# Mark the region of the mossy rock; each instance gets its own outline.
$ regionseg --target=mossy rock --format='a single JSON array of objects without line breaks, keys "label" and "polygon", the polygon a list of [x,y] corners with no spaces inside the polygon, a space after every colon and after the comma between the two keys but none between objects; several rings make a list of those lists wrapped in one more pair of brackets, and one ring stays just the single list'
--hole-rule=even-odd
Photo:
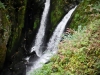
[{"label": "mossy rock", "polygon": [[7,58],[9,58],[15,51],[16,53],[16,50],[19,44],[22,33],[22,29],[24,26],[24,20],[25,16],[26,6],[27,0],[20,0],[13,2],[14,1],[10,1],[10,2],[7,6],[6,8],[10,18],[9,18],[11,22],[11,34],[8,44],[7,54]]},{"label": "mossy rock", "polygon": [[0,8],[0,69],[1,69],[5,60],[6,54],[6,50],[7,50],[6,46],[10,35],[10,24],[7,17],[6,12],[6,10],[2,8]]},{"label": "mossy rock", "polygon": [[51,21],[52,29],[54,29],[58,23],[64,15],[65,14],[64,7],[66,4],[64,0],[51,0],[51,12],[50,17],[51,15]]}]

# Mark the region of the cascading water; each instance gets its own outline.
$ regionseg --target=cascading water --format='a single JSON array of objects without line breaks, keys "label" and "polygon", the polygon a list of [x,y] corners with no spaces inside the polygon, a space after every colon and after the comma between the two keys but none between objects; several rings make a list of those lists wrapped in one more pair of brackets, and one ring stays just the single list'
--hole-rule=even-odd
[{"label": "cascading water", "polygon": [[50,0],[46,0],[45,5],[45,6],[42,17],[39,30],[36,37],[35,41],[35,45],[31,48],[31,52],[35,51],[38,57],[39,55],[39,58],[42,54],[42,50],[39,50],[42,48],[40,48],[43,42],[44,37],[45,33],[46,23],[47,25],[46,21],[47,23],[47,18],[50,6]]},{"label": "cascading water", "polygon": [[36,60],[31,68],[32,69],[28,71],[26,75],[30,75],[30,73],[39,68],[43,66],[43,64],[45,64],[49,59],[50,61],[50,59],[53,55],[57,53],[57,46],[60,40],[61,40],[61,36],[64,30],[66,25],[70,18],[72,14],[76,8],[77,6],[76,7],[70,10],[64,17],[58,25],[53,33],[53,34],[50,40],[49,41],[47,48],[42,56]]}]

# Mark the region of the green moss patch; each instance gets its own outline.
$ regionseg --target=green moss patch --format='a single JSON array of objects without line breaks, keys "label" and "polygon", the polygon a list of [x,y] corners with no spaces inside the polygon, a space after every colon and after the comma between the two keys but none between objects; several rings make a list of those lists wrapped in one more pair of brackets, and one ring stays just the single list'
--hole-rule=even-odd
[{"label": "green moss patch", "polygon": [[66,4],[64,0],[54,0],[56,1],[52,0],[51,5],[51,16],[50,14],[51,18],[52,29],[54,29],[55,28],[57,24],[61,19],[65,13],[64,11],[64,7]]},{"label": "green moss patch", "polygon": [[[17,48],[18,44],[19,45],[21,34],[22,36],[21,32],[22,34],[22,29],[24,26],[24,20],[25,16],[26,6],[27,0],[19,0],[15,2],[14,1],[10,1],[7,3],[7,7],[6,8],[8,12],[9,16],[9,19],[11,23],[11,33],[9,34],[11,34],[8,44],[7,56],[11,55],[11,52],[15,52]],[[15,4],[17,7],[14,7]]]},{"label": "green moss patch", "polygon": [[6,50],[7,50],[6,46],[10,35],[10,23],[7,16],[5,7],[4,7],[3,3],[0,2],[0,70],[3,66],[3,64],[5,60],[6,54]]}]

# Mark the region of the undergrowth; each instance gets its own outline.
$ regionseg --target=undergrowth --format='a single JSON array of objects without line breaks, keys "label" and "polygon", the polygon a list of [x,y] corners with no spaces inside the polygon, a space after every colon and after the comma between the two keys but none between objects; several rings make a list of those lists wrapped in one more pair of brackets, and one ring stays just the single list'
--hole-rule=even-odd
[{"label": "undergrowth", "polygon": [[90,23],[87,27],[83,27],[79,26],[77,31],[73,30],[72,29],[73,33],[74,34],[70,34],[70,32],[67,37],[64,33],[63,39],[64,38],[65,39],[61,42],[60,42],[58,54],[56,55],[52,58],[51,59],[50,63],[47,64],[43,66],[44,67],[40,69],[35,71],[34,73],[31,73],[31,75],[99,75],[100,73],[100,20],[95,20],[95,21]]}]

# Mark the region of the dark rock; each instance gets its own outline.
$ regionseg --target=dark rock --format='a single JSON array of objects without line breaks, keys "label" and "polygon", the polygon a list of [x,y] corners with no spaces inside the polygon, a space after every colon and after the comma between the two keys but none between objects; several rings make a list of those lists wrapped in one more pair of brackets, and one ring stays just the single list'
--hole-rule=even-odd
[{"label": "dark rock", "polygon": [[24,62],[22,61],[20,62],[12,64],[9,68],[8,68],[2,71],[1,75],[25,75],[26,73],[26,66]]}]

